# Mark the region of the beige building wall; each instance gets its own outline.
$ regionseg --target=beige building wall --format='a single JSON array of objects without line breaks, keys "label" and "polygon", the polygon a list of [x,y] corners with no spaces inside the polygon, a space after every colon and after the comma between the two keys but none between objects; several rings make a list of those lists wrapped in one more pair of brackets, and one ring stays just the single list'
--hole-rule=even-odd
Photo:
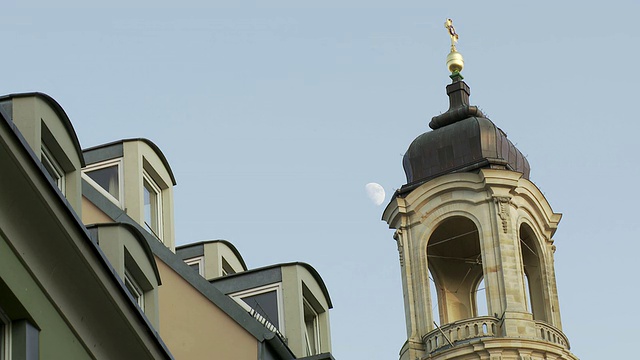
[{"label": "beige building wall", "polygon": [[107,223],[112,223],[113,221],[110,217],[105,214],[96,206],[84,197],[82,199],[82,217],[81,219],[84,225],[94,224]]},{"label": "beige building wall", "polygon": [[162,281],[159,291],[160,315],[160,334],[169,349],[176,359],[231,359],[238,360],[249,359],[254,360],[258,358],[258,342],[255,338],[215,305],[160,259],[155,257]]}]

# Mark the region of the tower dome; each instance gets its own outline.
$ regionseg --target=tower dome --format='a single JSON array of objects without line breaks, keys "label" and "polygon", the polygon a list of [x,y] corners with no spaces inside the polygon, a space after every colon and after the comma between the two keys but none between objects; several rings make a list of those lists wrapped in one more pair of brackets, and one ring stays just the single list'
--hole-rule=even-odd
[{"label": "tower dome", "polygon": [[448,173],[463,172],[472,172],[482,168],[503,169],[510,170],[522,173],[524,178],[528,179],[530,171],[529,163],[522,153],[507,139],[507,135],[490,120],[475,106],[469,106],[470,89],[460,75],[453,75],[453,84],[447,85],[447,91],[450,101],[450,107],[448,111],[433,118],[429,125],[433,130],[420,135],[412,142],[403,158],[403,165],[408,183],[404,187],[413,187],[431,179]]}]

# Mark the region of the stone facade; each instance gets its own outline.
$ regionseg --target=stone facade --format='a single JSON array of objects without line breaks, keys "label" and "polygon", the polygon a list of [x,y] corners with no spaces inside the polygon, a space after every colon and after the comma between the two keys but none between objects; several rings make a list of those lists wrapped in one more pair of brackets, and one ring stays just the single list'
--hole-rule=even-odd
[{"label": "stone facade", "polygon": [[[396,231],[394,237],[398,244],[404,295],[407,341],[400,352],[402,359],[577,359],[569,351],[569,341],[562,332],[553,261],[554,247],[552,238],[562,215],[553,212],[545,197],[534,184],[513,170],[482,169],[477,172],[447,174],[427,181],[405,194],[396,194],[384,212],[383,219]],[[485,288],[487,316],[479,316],[477,293],[482,280]],[[440,324],[436,325],[432,310],[437,300]],[[437,294],[430,293],[429,281],[434,281]]]}]

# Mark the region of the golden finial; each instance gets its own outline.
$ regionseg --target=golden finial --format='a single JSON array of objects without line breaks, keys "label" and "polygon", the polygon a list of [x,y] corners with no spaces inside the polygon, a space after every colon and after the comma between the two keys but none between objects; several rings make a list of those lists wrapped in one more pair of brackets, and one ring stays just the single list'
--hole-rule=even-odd
[{"label": "golden finial", "polygon": [[462,55],[458,52],[455,45],[459,37],[454,28],[452,19],[447,19],[445,23],[445,27],[448,31],[451,38],[451,48],[446,60],[447,67],[452,74],[452,75],[456,75],[460,73],[464,66],[464,61]]}]

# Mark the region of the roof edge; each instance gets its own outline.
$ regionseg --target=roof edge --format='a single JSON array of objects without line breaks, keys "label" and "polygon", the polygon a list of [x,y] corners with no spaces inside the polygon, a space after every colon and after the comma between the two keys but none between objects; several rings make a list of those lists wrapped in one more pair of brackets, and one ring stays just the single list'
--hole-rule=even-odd
[{"label": "roof edge", "polygon": [[332,302],[328,290],[324,281],[318,272],[314,267],[307,263],[303,262],[288,262],[286,263],[279,263],[257,268],[247,270],[243,272],[232,274],[227,275],[223,277],[210,280],[212,282],[223,278],[226,279],[237,276],[241,276],[244,274],[262,271],[269,269],[287,266],[300,266],[306,269],[314,278],[317,282],[321,289],[327,301],[329,309],[333,308]]},{"label": "roof edge", "polygon": [[[173,186],[177,185],[176,179],[168,161],[163,153],[157,145],[152,141],[146,138],[124,138],[126,139],[117,140],[102,144],[82,149],[82,153],[95,150],[102,148],[108,147],[113,145],[128,142],[140,141],[145,143],[152,148],[156,154],[160,159],[167,170],[171,179]],[[84,157],[83,160],[84,163]]]},{"label": "roof edge", "polygon": [[158,286],[162,285],[160,274],[152,251],[148,243],[145,239],[143,234],[135,227],[130,224],[122,222],[115,221],[110,223],[97,223],[86,225],[85,226],[88,230],[90,229],[102,227],[110,227],[121,226],[129,230],[136,238],[141,245],[153,269],[155,275],[158,281]]},{"label": "roof edge", "polygon": [[213,243],[222,243],[229,247],[236,256],[240,262],[245,272],[248,268],[242,256],[236,247],[230,241],[223,239],[216,239],[214,240],[204,240],[192,243],[185,244],[178,246],[176,246],[176,250],[183,249],[195,246],[208,244]]},{"label": "roof edge", "polygon": [[12,99],[16,98],[35,97],[39,98],[49,105],[54,111],[63,121],[64,126],[71,138],[75,148],[78,153],[81,163],[81,167],[85,167],[86,165],[84,160],[83,151],[80,145],[79,140],[68,116],[62,107],[53,97],[41,92],[26,92],[24,93],[16,93],[0,96],[0,101]]}]

